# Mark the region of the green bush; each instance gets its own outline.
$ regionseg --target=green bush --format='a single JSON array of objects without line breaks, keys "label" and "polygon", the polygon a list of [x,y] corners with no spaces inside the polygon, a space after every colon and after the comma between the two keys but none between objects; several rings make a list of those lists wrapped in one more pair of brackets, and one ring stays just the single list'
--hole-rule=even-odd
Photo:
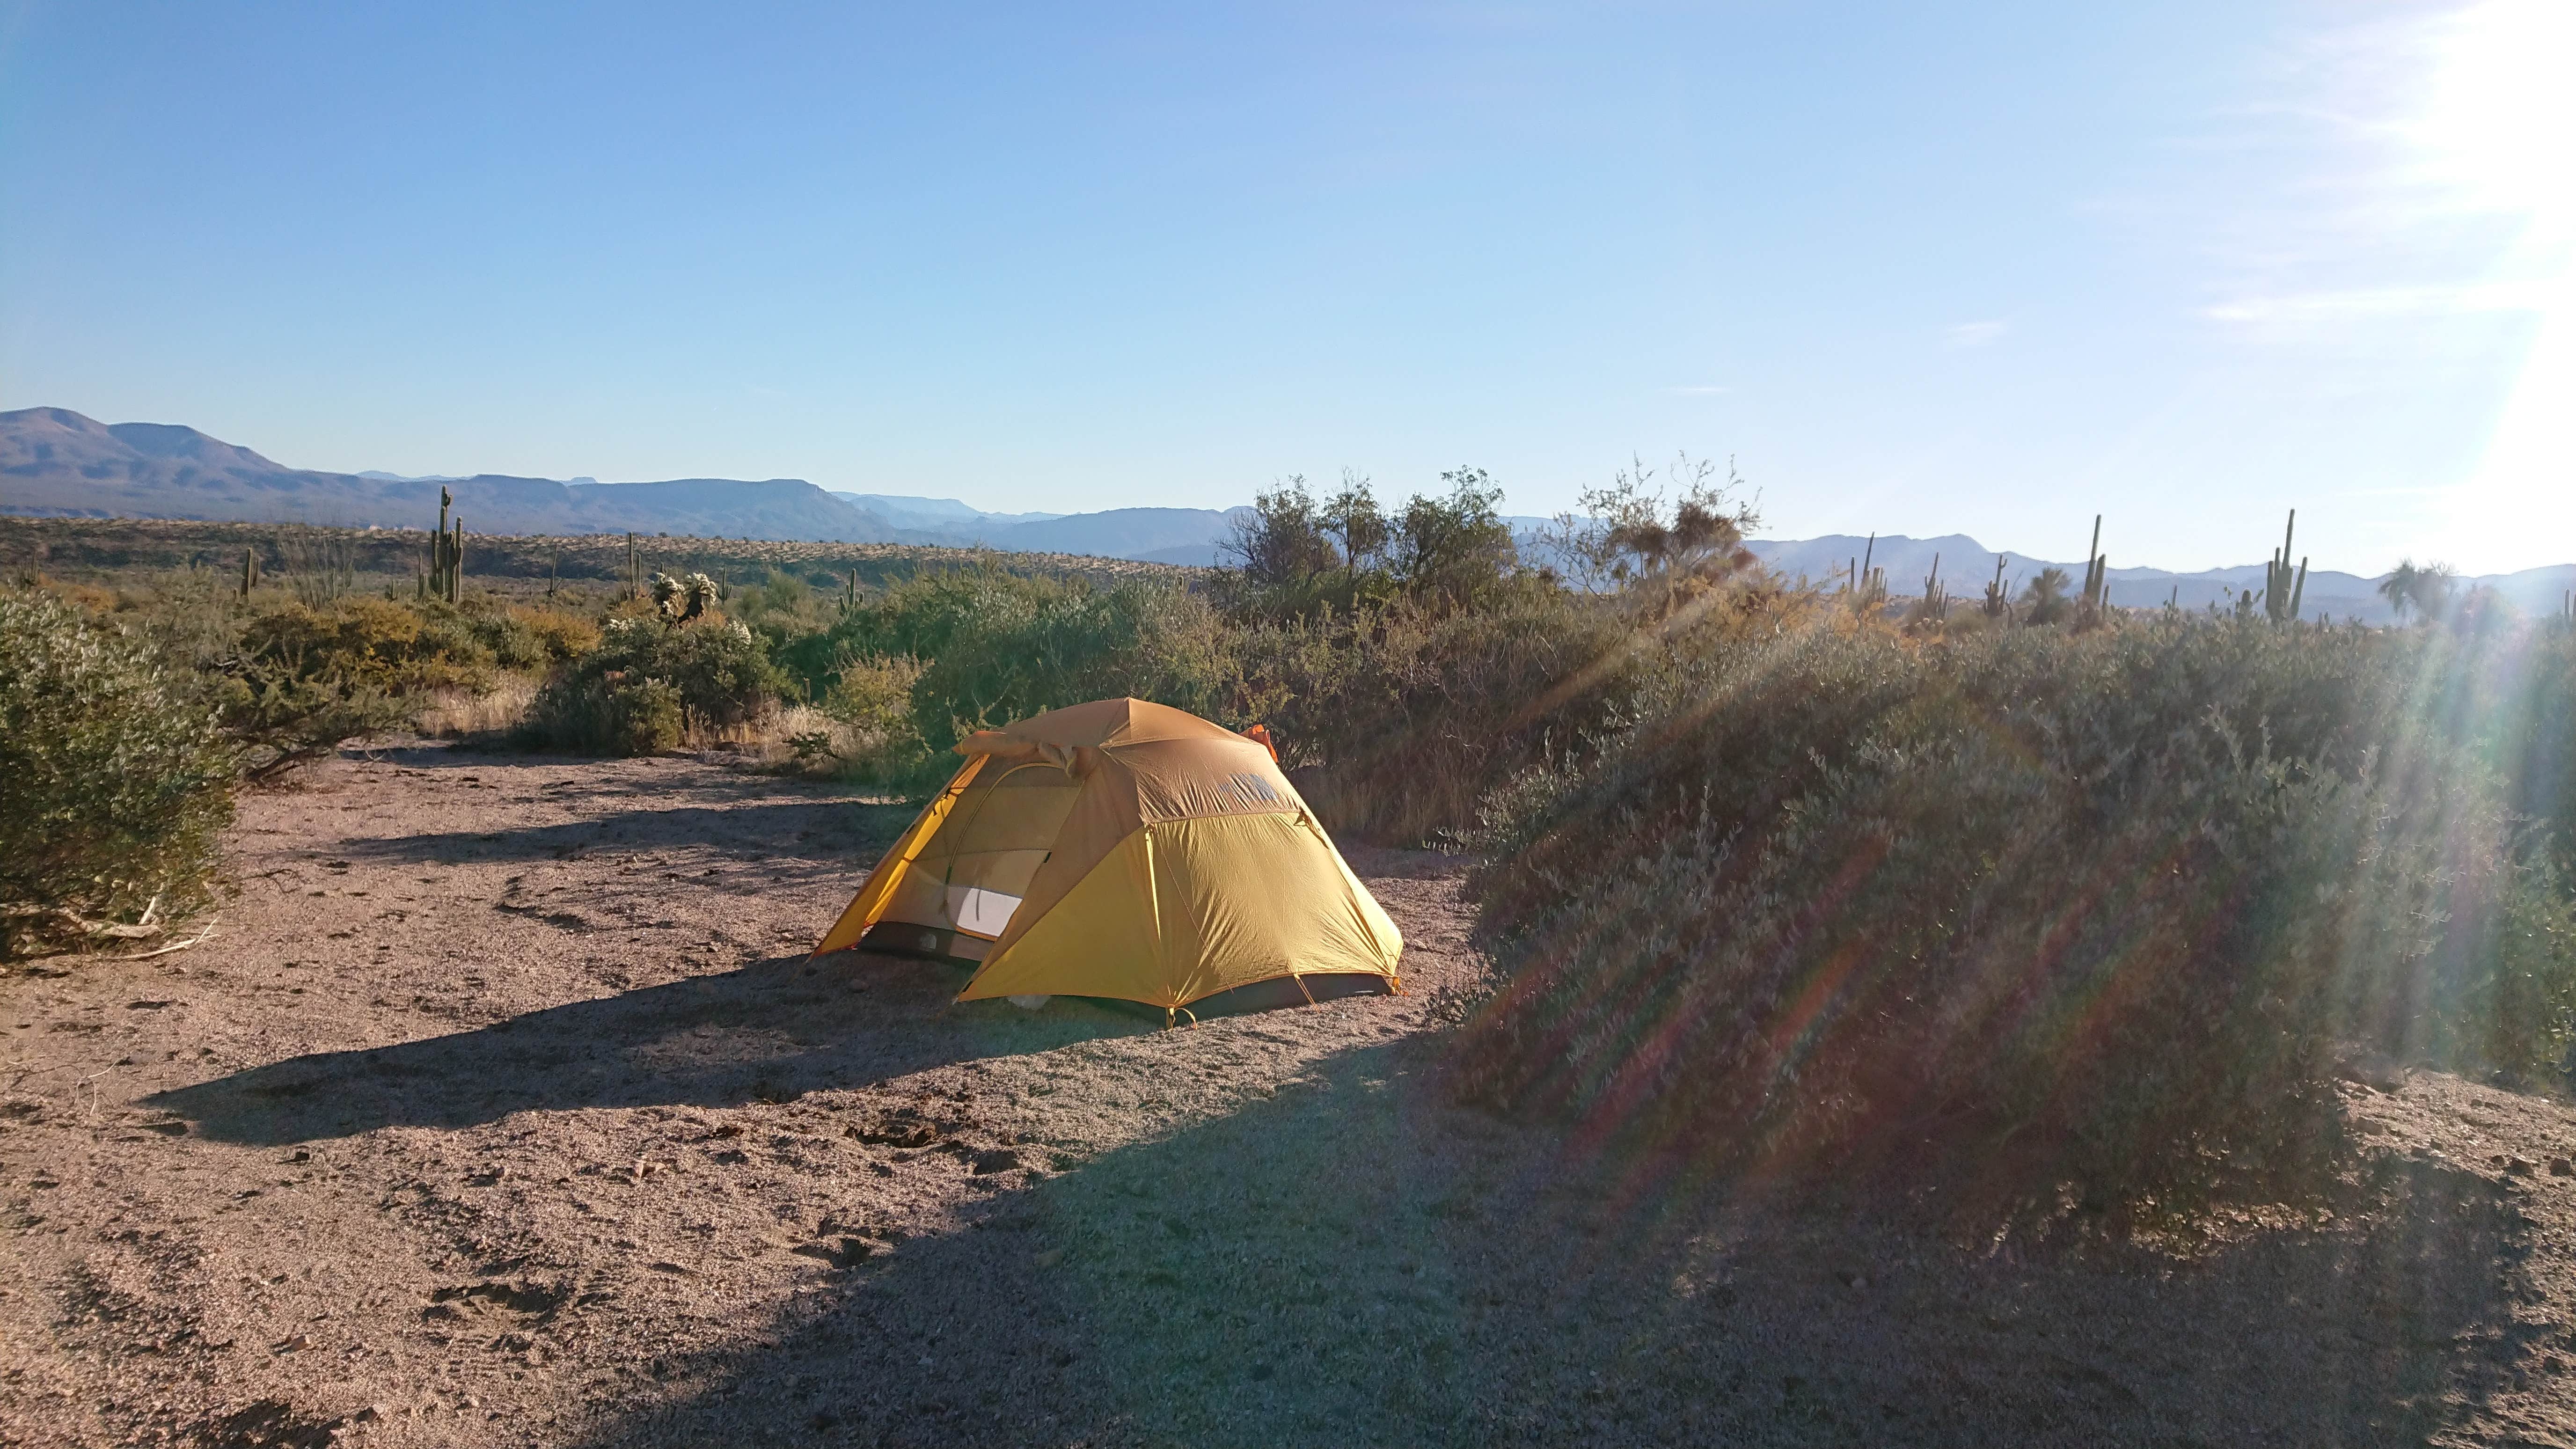
[{"label": "green bush", "polygon": [[1204,600],[1165,583],[1133,582],[1097,590],[1076,584],[1023,595],[1000,606],[957,620],[911,691],[914,721],[925,742],[942,750],[968,732],[1087,700],[1125,696],[1157,701],[1209,717],[1227,717],[1232,665],[1225,652],[1223,623]]},{"label": "green bush", "polygon": [[0,959],[30,956],[141,936],[206,904],[220,830],[230,818],[231,759],[210,708],[184,680],[173,679],[145,646],[88,620],[71,604],[38,593],[0,590]]},{"label": "green bush", "polygon": [[1230,631],[1208,602],[1171,583],[1136,580],[1101,589],[1085,581],[1025,577],[989,567],[927,574],[896,585],[843,613],[829,629],[782,641],[778,655],[799,690],[829,711],[882,706],[889,661],[921,661],[908,686],[908,712],[923,749],[941,753],[967,732],[1070,704],[1123,694],[1150,699],[1219,719],[1233,718],[1240,673],[1229,651]]},{"label": "green bush", "polygon": [[318,606],[296,603],[252,616],[241,628],[240,653],[275,673],[305,681],[333,680],[367,684],[389,694],[411,694],[435,687],[489,689],[496,669],[534,671],[567,661],[597,646],[599,631],[585,620],[541,609],[467,610],[438,601],[415,602],[365,598],[344,598]]},{"label": "green bush", "polygon": [[342,599],[319,609],[300,603],[254,616],[243,625],[238,650],[212,671],[223,727],[239,753],[244,776],[262,782],[332,754],[348,740],[399,728],[411,719],[413,695],[432,684],[489,685],[492,656],[473,640],[470,626],[443,605],[424,611],[376,599]]},{"label": "green bush", "polygon": [[1820,1182],[1885,1168],[1989,1209],[2045,1219],[2067,1203],[2175,1206],[2230,1172],[2296,1171],[2335,1140],[2331,1059],[2343,1041],[2526,1079],[2553,1071],[2568,1046],[2576,945],[2549,842],[2514,816],[2512,785],[2488,762],[2521,733],[2491,703],[2565,710],[2502,687],[2528,671],[2510,652],[2433,639],[2223,623],[2135,626],[2082,635],[2026,628],[1930,647],[1846,622],[1771,638],[1752,630],[1716,642],[1646,690],[1635,721],[1590,764],[1531,772],[1492,799],[1474,891],[1509,981],[1461,1035],[1457,1063],[1466,1092],[1511,1107],[1584,1114],[1600,1132],[1719,1167]]},{"label": "green bush", "polygon": [[589,753],[643,754],[677,747],[688,741],[752,723],[774,710],[785,680],[754,635],[740,624],[716,620],[680,625],[630,617],[611,622],[597,647],[559,671],[539,692],[522,735],[525,743]]},{"label": "green bush", "polygon": [[830,743],[835,773],[843,778],[915,790],[935,788],[954,761],[930,753],[922,737],[912,708],[911,691],[924,672],[924,665],[908,657],[853,660],[842,668],[818,707],[835,725]]},{"label": "green bush", "polygon": [[1656,641],[1635,636],[1606,602],[1575,596],[1529,578],[1492,590],[1481,609],[1445,611],[1407,604],[1339,620],[1330,614],[1249,628],[1232,646],[1244,680],[1237,690],[1242,713],[1272,726],[1301,789],[1329,830],[1411,845],[1472,826],[1478,800],[1500,782],[1611,727],[1663,656]]}]

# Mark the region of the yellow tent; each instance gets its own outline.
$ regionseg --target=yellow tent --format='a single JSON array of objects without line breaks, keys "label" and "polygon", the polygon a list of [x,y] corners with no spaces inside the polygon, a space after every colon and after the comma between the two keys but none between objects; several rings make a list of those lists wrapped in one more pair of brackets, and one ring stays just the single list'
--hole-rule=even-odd
[{"label": "yellow tent", "polygon": [[1231,991],[1230,1003],[1262,1004],[1263,983],[1284,1002],[1396,988],[1401,935],[1339,855],[1263,744],[1172,707],[1121,698],[1068,707],[972,736],[956,747],[967,762],[886,854],[814,954],[858,947],[979,962],[958,999],[1065,994],[1130,999],[1174,1011]]}]

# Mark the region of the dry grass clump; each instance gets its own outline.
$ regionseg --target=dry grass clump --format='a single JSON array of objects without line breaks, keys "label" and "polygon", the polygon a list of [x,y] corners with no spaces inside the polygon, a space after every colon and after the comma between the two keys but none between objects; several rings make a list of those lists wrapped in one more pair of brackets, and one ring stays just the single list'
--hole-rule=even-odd
[{"label": "dry grass clump", "polygon": [[520,729],[539,691],[540,681],[524,674],[504,674],[484,692],[453,686],[431,690],[414,718],[414,728],[425,737],[445,739],[495,737]]}]

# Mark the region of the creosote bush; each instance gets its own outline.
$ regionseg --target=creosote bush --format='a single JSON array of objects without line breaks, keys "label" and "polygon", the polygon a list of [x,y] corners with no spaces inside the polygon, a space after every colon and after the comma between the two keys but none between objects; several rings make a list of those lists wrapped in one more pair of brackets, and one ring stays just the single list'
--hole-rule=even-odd
[{"label": "creosote bush", "polygon": [[232,760],[212,709],[189,680],[171,675],[148,645],[88,619],[77,606],[35,592],[0,589],[0,960],[150,937],[160,925],[206,903],[219,832],[231,815]]}]

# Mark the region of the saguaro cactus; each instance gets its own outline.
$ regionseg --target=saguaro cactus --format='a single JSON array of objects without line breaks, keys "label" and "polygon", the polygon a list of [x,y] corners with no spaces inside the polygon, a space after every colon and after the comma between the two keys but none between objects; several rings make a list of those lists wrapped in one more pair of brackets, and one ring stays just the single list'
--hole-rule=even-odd
[{"label": "saguaro cactus", "polygon": [[1912,622],[1920,624],[1938,624],[1946,620],[1949,598],[1939,579],[1940,555],[1936,552],[1928,575],[1924,583],[1924,591],[1913,611]]},{"label": "saguaro cactus", "polygon": [[2290,511],[2283,544],[2274,553],[2266,572],[2263,606],[2267,617],[2276,624],[2296,621],[2300,611],[2308,560],[2301,557],[2294,572],[2289,562],[2295,526],[2295,508]]},{"label": "saguaro cactus", "polygon": [[2078,616],[2080,624],[2091,625],[2104,622],[2107,617],[2107,555],[2099,550],[2102,516],[2097,514],[2094,525]]},{"label": "saguaro cactus", "polygon": [[450,491],[442,486],[438,527],[431,542],[430,568],[424,591],[428,597],[454,604],[460,602],[464,538],[460,515],[451,520],[450,513],[453,501]]},{"label": "saguaro cactus", "polygon": [[255,546],[246,546],[245,550],[240,588],[240,596],[246,602],[259,581],[259,567]]},{"label": "saguaro cactus", "polygon": [[1870,536],[1863,556],[1854,563],[1847,587],[1855,613],[1866,613],[1880,605],[1886,597],[1882,571],[1873,567],[1875,536],[1874,531]]}]

